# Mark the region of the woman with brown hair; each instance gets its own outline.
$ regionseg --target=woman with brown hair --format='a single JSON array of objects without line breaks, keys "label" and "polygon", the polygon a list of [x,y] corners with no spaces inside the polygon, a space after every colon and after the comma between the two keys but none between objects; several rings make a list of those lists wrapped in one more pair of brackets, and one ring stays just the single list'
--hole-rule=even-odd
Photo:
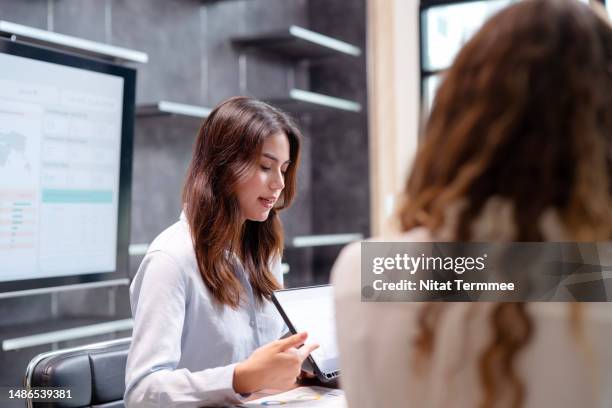
[{"label": "woman with brown hair", "polygon": [[273,291],[282,287],[281,257],[283,246],[283,234],[278,212],[290,205],[295,195],[301,136],[299,130],[285,114],[260,101],[245,97],[234,97],[218,105],[203,123],[194,146],[193,156],[183,191],[184,210],[179,221],[160,234],[150,246],[130,287],[130,296],[134,320],[133,339],[127,361],[125,403],[127,407],[216,406],[238,403],[242,395],[266,388],[284,389],[292,385],[300,372],[301,363],[317,345],[310,345],[297,349],[306,339],[305,332],[278,341],[286,328],[270,300]]},{"label": "woman with brown hair", "polygon": [[[419,242],[438,241],[610,241],[612,237],[612,29],[591,8],[574,0],[525,0],[510,6],[491,18],[460,52],[444,77],[425,130],[423,142],[406,186],[399,216],[404,234],[387,240]],[[343,385],[350,407],[612,407],[612,351],[608,345],[612,336],[612,308],[609,304],[513,303],[360,303],[360,245],[351,245],[344,250],[333,269]]]}]

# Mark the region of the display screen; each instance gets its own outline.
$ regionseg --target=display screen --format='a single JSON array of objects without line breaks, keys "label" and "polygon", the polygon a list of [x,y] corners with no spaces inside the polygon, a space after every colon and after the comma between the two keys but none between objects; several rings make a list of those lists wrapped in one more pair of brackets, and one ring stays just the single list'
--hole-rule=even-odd
[{"label": "display screen", "polygon": [[425,10],[421,15],[422,23],[422,38],[423,56],[422,69],[429,71],[436,71],[448,68],[452,63],[456,55],[461,48],[483,24],[490,16],[513,2],[513,0],[482,0],[434,6]]},{"label": "display screen", "polygon": [[[133,71],[77,57],[67,56],[52,51],[29,49],[25,45],[5,45],[12,53],[0,52],[0,282],[28,280],[35,281],[47,278],[97,273],[110,273],[118,271],[121,177],[122,159],[132,158],[122,153],[122,138],[127,132],[131,136],[134,119],[124,117],[127,111],[133,115]],[[131,106],[126,109],[125,102],[131,99]],[[127,88],[132,95],[124,95]]]},{"label": "display screen", "polygon": [[321,371],[327,373],[339,370],[338,357],[338,350],[336,336],[333,298],[333,288],[329,285],[313,287],[276,291],[273,296],[280,305],[285,316],[297,332],[308,332],[307,343],[316,343],[320,346],[310,354]]}]

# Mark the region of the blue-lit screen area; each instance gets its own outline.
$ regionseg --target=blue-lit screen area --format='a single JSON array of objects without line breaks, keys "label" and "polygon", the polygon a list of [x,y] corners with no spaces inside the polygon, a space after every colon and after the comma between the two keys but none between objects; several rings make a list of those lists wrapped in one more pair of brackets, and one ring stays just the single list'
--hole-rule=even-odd
[{"label": "blue-lit screen area", "polygon": [[0,51],[0,283],[21,281],[29,284],[12,286],[19,289],[63,283],[49,278],[95,274],[114,273],[119,270],[118,253],[126,244],[119,242],[120,225],[129,221],[120,217],[121,206],[125,210],[125,196],[120,203],[122,160],[130,161],[131,148],[124,143],[128,151],[122,152],[122,140],[126,135],[131,143],[133,119],[123,117],[127,113],[133,113],[133,71],[103,63],[24,45],[3,42]]}]

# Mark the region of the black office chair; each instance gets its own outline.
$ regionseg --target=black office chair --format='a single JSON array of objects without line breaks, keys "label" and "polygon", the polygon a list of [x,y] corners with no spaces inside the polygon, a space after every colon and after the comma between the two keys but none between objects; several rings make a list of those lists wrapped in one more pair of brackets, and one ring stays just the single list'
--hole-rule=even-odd
[{"label": "black office chair", "polygon": [[131,337],[73,348],[49,352],[40,354],[32,359],[27,368],[24,383],[25,388],[29,390],[38,387],[55,387],[70,390],[71,398],[52,402],[45,402],[28,400],[26,404],[29,408],[51,407],[56,408],[79,407],[104,408],[124,408],[123,402],[125,369]]}]

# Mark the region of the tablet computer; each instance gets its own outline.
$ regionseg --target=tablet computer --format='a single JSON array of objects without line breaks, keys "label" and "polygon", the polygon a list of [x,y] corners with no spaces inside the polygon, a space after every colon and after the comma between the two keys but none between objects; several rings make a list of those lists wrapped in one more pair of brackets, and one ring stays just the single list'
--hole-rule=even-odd
[{"label": "tablet computer", "polygon": [[307,331],[309,342],[317,343],[321,346],[312,352],[308,358],[308,362],[312,365],[313,371],[317,378],[324,382],[331,381],[339,376],[339,360],[335,325],[333,295],[333,288],[329,285],[318,286],[279,290],[273,293],[272,300],[292,334]]}]

